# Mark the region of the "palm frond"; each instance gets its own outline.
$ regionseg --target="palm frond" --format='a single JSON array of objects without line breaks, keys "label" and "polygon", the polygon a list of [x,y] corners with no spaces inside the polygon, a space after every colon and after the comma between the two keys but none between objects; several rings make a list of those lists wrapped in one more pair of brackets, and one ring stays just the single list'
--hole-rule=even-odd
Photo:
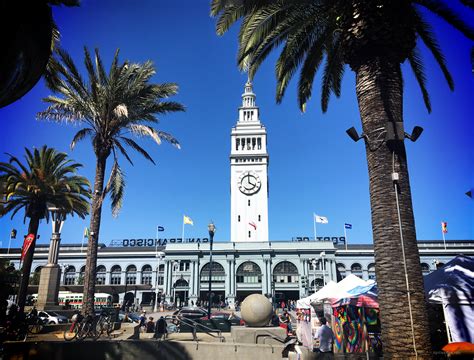
[{"label": "palm frond", "polygon": [[326,49],[327,57],[322,80],[321,102],[322,112],[327,112],[330,95],[333,91],[338,98],[340,95],[340,86],[344,70],[344,64],[341,52],[339,38],[334,41],[326,40]]},{"label": "palm frond", "polygon": [[435,59],[440,67],[444,75],[450,89],[454,91],[454,82],[448,69],[445,62],[445,59],[437,42],[434,34],[430,25],[426,22],[421,14],[415,10],[414,15],[416,19],[416,30],[421,39],[433,55]]},{"label": "palm frond", "polygon": [[70,145],[71,150],[73,150],[78,142],[82,140],[87,136],[91,136],[95,133],[94,132],[92,129],[88,128],[86,128],[79,130],[74,136],[74,137]]},{"label": "palm frond", "polygon": [[120,139],[127,143],[128,147],[129,146],[139,153],[155,165],[156,165],[155,161],[152,158],[148,153],[133,140],[129,138],[124,137],[120,137]]},{"label": "palm frond", "polygon": [[106,186],[104,194],[110,193],[111,203],[111,207],[113,216],[117,217],[120,210],[122,206],[123,202],[125,183],[124,175],[117,161],[115,160],[112,167],[110,177]]},{"label": "palm frond", "polygon": [[431,113],[431,104],[428,92],[426,88],[426,77],[424,71],[423,65],[420,54],[416,48],[414,48],[408,57],[408,60],[422,92],[423,97],[425,105],[429,113]]},{"label": "palm frond", "polygon": [[433,13],[441,18],[469,39],[474,40],[474,28],[464,21],[458,15],[455,11],[448,7],[445,1],[435,0],[412,0],[416,3],[421,5]]}]

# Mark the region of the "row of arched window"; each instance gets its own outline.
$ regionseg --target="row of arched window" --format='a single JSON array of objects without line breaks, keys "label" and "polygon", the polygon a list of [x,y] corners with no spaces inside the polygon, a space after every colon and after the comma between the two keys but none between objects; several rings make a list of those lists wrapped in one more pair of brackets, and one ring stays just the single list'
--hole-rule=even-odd
[{"label": "row of arched window", "polygon": [[[350,270],[351,273],[357,276],[362,277],[363,269],[360,263],[355,263],[351,265]],[[371,263],[367,266],[368,278],[370,279],[374,279],[375,281],[375,263]],[[340,274],[344,277],[345,277],[346,272],[346,268],[344,264],[338,262],[337,267],[337,268]],[[421,263],[421,267],[423,275],[424,275],[428,274],[431,270],[430,271],[430,266],[426,263]]]},{"label": "row of arched window", "polygon": [[[250,261],[246,261],[238,266],[236,273],[236,283],[262,283],[262,272],[260,266],[254,262]],[[282,261],[276,265],[273,271],[273,281],[277,283],[297,283],[299,278],[298,269],[294,264],[288,261]],[[125,270],[125,283],[128,285],[139,284],[152,284],[152,276],[153,270],[152,266],[147,264],[141,268],[140,279],[138,283],[138,274],[136,265],[129,265]],[[67,266],[64,272],[64,285],[83,285],[85,266],[82,266],[78,273],[74,266]],[[212,283],[224,283],[226,274],[224,268],[220,263],[212,262]],[[113,265],[110,270],[110,285],[120,285],[122,281],[122,267],[119,265]],[[105,265],[98,265],[96,273],[96,284],[102,285],[106,283],[107,271]],[[207,263],[202,267],[200,278],[201,282],[209,282],[209,269],[211,264]],[[350,266],[350,272],[355,275],[362,277],[363,271],[361,264],[355,263]],[[375,279],[375,264],[371,263],[367,266],[367,270],[369,279]],[[340,274],[345,277],[346,271],[346,267],[343,263],[338,263],[337,268]],[[185,271],[189,270],[189,261],[184,261],[180,263],[179,271]],[[421,265],[424,274],[431,272],[428,264],[423,263]],[[163,276],[158,277],[158,285],[163,285]],[[160,264],[160,273],[164,273],[164,264]],[[42,267],[38,267],[34,272],[39,272]],[[314,269],[310,262],[310,270]],[[320,264],[318,264],[316,269],[320,269]]]},{"label": "row of arched window", "polygon": [[[70,265],[65,268],[64,273],[64,285],[82,285],[85,271],[85,266],[82,266],[78,272],[74,266]],[[122,268],[118,265],[113,265],[110,270],[110,285],[120,285],[122,282]],[[129,265],[125,271],[125,284],[130,285],[137,284],[137,267],[134,265]],[[152,284],[152,275],[153,271],[152,266],[147,264],[141,268],[140,279],[140,284]],[[96,270],[96,284],[101,285],[106,284],[107,271],[105,265],[99,265]],[[163,283],[162,277],[160,276],[158,285],[162,285]],[[164,265],[160,265],[160,272],[164,272]],[[40,272],[41,267],[35,268],[35,273]]]}]

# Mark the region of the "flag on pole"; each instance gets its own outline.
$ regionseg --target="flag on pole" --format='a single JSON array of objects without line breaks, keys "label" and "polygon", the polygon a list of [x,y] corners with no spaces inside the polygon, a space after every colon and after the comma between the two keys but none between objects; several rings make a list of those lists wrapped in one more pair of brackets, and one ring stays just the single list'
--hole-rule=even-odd
[{"label": "flag on pole", "polygon": [[352,229],[352,224],[345,223],[344,227],[345,225],[345,229]]},{"label": "flag on pole", "polygon": [[187,224],[194,225],[193,222],[193,220],[189,217],[185,215],[183,217],[183,224]]},{"label": "flag on pole", "polygon": [[16,229],[12,229],[10,234],[10,238],[12,239],[16,239],[17,231]]},{"label": "flag on pole", "polygon": [[255,223],[253,222],[249,222],[249,225],[253,227],[254,229],[255,230],[256,230],[256,226],[257,227]]},{"label": "flag on pole", "polygon": [[321,216],[314,214],[314,218],[317,223],[327,224],[328,222],[328,221],[327,217]]},{"label": "flag on pole", "polygon": [[21,259],[21,262],[26,255],[31,245],[35,238],[35,236],[34,234],[30,234],[25,237],[25,238],[22,249],[20,261]]},{"label": "flag on pole", "polygon": [[447,226],[447,222],[441,222],[442,228],[442,233],[448,233]]},{"label": "flag on pole", "polygon": [[83,238],[85,238],[89,239],[90,234],[89,229],[88,227],[85,227],[84,231]]},{"label": "flag on pole", "polygon": [[157,226],[157,231],[160,232],[164,231],[165,230],[163,226]]}]

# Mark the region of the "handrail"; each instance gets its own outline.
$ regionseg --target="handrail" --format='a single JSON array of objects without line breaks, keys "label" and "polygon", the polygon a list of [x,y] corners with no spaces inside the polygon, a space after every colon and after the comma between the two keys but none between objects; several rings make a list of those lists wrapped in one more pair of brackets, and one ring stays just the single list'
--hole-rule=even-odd
[{"label": "handrail", "polygon": [[[197,327],[200,327],[205,330],[203,331],[207,334],[213,337],[218,338],[219,338],[221,342],[225,342],[225,339],[222,335],[222,331],[218,329],[216,329],[210,328],[193,320],[192,319],[179,317],[175,315],[169,315],[165,317],[165,320],[175,320],[179,322],[193,327],[193,340],[198,341],[197,338],[196,333]],[[216,332],[218,334],[216,335],[212,334],[212,332]]]},{"label": "handrail", "polygon": [[283,339],[269,332],[265,331],[265,332],[260,333],[255,336],[255,344],[258,344],[258,339],[261,337],[269,337],[283,344],[284,344],[286,339],[287,338]]}]

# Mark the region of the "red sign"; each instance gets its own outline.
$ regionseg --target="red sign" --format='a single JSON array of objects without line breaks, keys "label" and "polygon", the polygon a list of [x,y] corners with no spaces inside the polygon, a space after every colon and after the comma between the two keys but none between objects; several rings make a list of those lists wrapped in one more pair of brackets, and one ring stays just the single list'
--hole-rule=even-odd
[{"label": "red sign", "polygon": [[21,259],[22,261],[24,257],[28,251],[31,245],[35,238],[35,236],[34,234],[30,234],[28,235],[27,235],[24,241],[23,247],[22,248]]}]

